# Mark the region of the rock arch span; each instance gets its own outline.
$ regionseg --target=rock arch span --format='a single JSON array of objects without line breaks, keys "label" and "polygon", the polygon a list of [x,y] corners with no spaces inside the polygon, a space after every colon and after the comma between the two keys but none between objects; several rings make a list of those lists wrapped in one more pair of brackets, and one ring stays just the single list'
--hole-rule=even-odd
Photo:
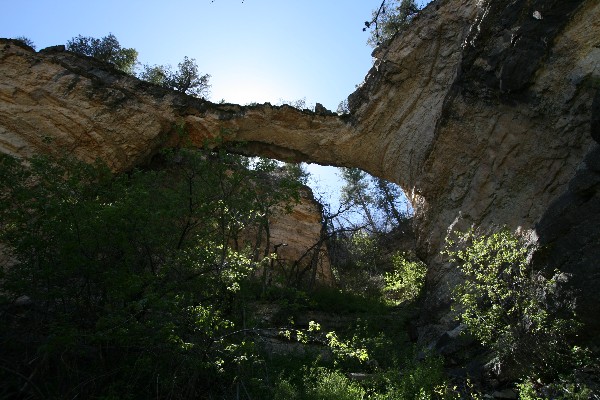
[{"label": "rock arch span", "polygon": [[[351,114],[343,117],[268,105],[248,106],[210,103],[145,83],[94,60],[51,47],[38,52],[11,41],[0,41],[0,151],[18,155],[65,150],[85,159],[103,158],[114,170],[124,170],[147,160],[162,147],[176,145],[181,139],[175,126],[184,123],[193,145],[222,134],[225,144],[244,143],[245,152],[296,161],[359,167],[407,188],[416,210],[419,252],[430,262],[425,324],[432,328],[421,331],[424,338],[449,324],[436,325],[447,309],[450,283],[457,278],[438,255],[448,228],[475,225],[488,229],[503,225],[536,231],[541,243],[573,248],[565,257],[549,254],[547,260],[573,273],[584,291],[589,316],[597,315],[600,309],[594,293],[600,285],[597,261],[600,257],[600,183],[598,115],[600,100],[600,4],[594,0],[436,0],[420,13],[408,29],[374,54],[376,61],[363,84],[349,99]],[[537,11],[543,19],[532,17]]]}]

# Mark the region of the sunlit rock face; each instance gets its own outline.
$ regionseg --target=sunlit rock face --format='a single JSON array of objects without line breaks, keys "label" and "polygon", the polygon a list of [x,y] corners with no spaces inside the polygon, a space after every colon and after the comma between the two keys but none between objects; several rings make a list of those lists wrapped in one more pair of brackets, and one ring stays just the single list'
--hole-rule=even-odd
[{"label": "sunlit rock face", "polygon": [[[293,203],[290,212],[280,208],[276,209],[271,221],[269,247],[269,254],[275,254],[276,258],[269,267],[272,268],[267,277],[273,284],[309,288],[313,288],[320,285],[330,286],[336,284],[332,271],[327,247],[324,240],[325,236],[322,223],[322,207],[314,198],[311,189],[306,187],[300,190],[300,197],[298,203]],[[262,269],[258,274],[263,274]]]},{"label": "sunlit rock face", "polygon": [[218,137],[226,142],[244,142],[246,152],[292,160],[310,159],[321,163],[349,163],[349,148],[354,149],[358,142],[339,147],[340,141],[349,141],[351,127],[331,113],[318,114],[297,110],[288,106],[274,107],[269,104],[247,107],[229,104],[215,104],[141,81],[94,59],[64,51],[61,45],[36,52],[14,41],[2,40],[0,46],[0,151],[18,155],[26,155],[34,151],[67,152],[88,160],[103,159],[115,170],[125,170],[146,161],[162,147],[184,143],[201,146]]},{"label": "sunlit rock face", "polygon": [[235,150],[293,161],[303,160],[335,165],[356,166],[400,184],[409,193],[415,209],[418,250],[430,265],[421,336],[425,341],[456,323],[447,314],[451,288],[459,277],[439,255],[449,228],[462,229],[474,225],[487,232],[502,226],[530,232],[545,248],[536,259],[550,268],[559,267],[573,274],[572,282],[581,290],[580,315],[597,325],[600,308],[596,295],[600,287],[599,170],[598,157],[600,94],[600,2],[593,0],[441,0],[433,2],[415,18],[408,29],[374,52],[375,62],[361,87],[349,99],[351,114],[339,117],[320,109],[318,113],[267,104],[249,107],[227,104],[214,104],[145,83],[91,59],[55,49],[38,52],[5,40],[0,45],[0,151],[21,155],[42,151],[67,151],[89,161],[101,157],[115,170],[124,170],[149,160],[161,147],[185,144],[201,145],[219,136],[224,146],[243,143]]}]

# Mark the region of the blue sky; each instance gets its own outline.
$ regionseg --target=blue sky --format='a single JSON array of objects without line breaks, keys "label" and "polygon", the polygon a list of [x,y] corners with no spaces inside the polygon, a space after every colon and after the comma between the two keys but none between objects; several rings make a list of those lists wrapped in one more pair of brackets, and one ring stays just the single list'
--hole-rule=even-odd
[{"label": "blue sky", "polygon": [[215,0],[173,1],[169,2],[129,0],[81,1],[46,1],[21,0],[3,2],[0,17],[0,35],[5,37],[24,36],[31,38],[39,49],[50,45],[63,44],[76,35],[99,37],[112,33],[118,38],[122,46],[137,48],[141,63],[175,65],[186,56],[195,58],[202,72],[211,74],[212,91],[210,99],[216,102],[223,99],[229,102],[242,103],[305,99],[309,105],[318,102],[333,110],[362,81],[371,65],[371,48],[366,45],[367,33],[362,31],[363,23],[371,14],[371,10],[379,6],[380,0],[361,1],[313,0],[291,1],[257,0]]},{"label": "blue sky", "polygon": [[[291,1],[258,0],[216,0],[172,1],[168,2],[147,0],[57,1],[27,0],[9,1],[3,0],[0,16],[0,37],[24,36],[33,40],[38,49],[53,45],[64,44],[71,38],[78,35],[101,37],[113,32],[123,47],[135,47],[139,53],[139,61],[144,64],[170,64],[174,66],[186,56],[196,59],[201,72],[210,74],[212,87],[209,100],[216,102],[223,100],[238,104],[290,101],[305,99],[308,106],[318,102],[333,110],[361,83],[372,64],[371,49],[366,43],[369,34],[361,30],[373,9],[379,8],[381,0],[346,1],[338,0],[313,0]],[[316,191],[339,193],[339,183],[334,168],[312,166],[308,169],[316,175],[314,180],[320,182]]]}]

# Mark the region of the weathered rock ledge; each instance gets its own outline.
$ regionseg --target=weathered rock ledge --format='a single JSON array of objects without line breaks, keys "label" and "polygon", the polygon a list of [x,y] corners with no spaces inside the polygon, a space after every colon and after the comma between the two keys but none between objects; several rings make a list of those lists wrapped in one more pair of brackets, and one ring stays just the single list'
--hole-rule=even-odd
[{"label": "weathered rock ledge", "polygon": [[[267,104],[255,106],[242,106],[231,104],[216,104],[192,97],[139,80],[94,59],[67,52],[60,46],[49,48],[36,53],[14,41],[2,40],[0,46],[0,68],[2,79],[0,85],[0,151],[22,156],[40,150],[50,152],[60,150],[74,153],[84,159],[102,158],[115,170],[125,170],[144,162],[161,148],[185,141],[200,146],[206,141],[220,137],[227,142],[244,142],[244,151],[291,160],[312,160],[323,163],[347,163],[348,152],[338,148],[340,133],[347,142],[351,126],[331,114],[317,114],[287,106],[278,107]],[[187,132],[182,136],[181,127]]]},{"label": "weathered rock ledge", "polygon": [[[437,0],[424,9],[407,30],[373,54],[377,59],[365,82],[350,98],[351,116],[338,117],[327,113],[318,114],[269,104],[247,107],[229,104],[217,104],[195,99],[139,81],[95,60],[56,49],[35,52],[14,42],[0,41],[0,151],[22,155],[40,151],[67,151],[89,160],[100,157],[116,170],[123,170],[148,160],[160,147],[176,145],[184,140],[196,145],[221,135],[225,144],[244,143],[238,150],[290,160],[359,167],[400,184],[410,195],[417,214],[418,246],[433,267],[429,277],[424,324],[444,330],[453,322],[443,319],[455,274],[438,255],[448,228],[464,228],[473,224],[488,230],[499,226],[532,231],[547,248],[540,257],[547,265],[570,271],[582,293],[584,315],[598,327],[600,304],[595,297],[600,284],[599,262],[600,256],[600,175],[598,141],[600,137],[600,3],[594,0]],[[188,133],[182,138],[175,126],[183,123]],[[421,336],[426,339],[438,330],[424,329]]]}]

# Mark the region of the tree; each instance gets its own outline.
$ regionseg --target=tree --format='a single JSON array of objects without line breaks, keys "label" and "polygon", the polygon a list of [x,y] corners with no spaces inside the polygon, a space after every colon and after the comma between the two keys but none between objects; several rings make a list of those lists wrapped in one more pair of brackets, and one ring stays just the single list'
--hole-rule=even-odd
[{"label": "tree", "polygon": [[400,212],[398,208],[399,204],[398,200],[401,196],[401,191],[400,187],[388,181],[378,177],[373,177],[375,203],[378,209],[383,212],[385,220],[385,225],[394,225],[401,226],[409,217]]},{"label": "tree", "polygon": [[306,168],[305,163],[284,163],[283,168],[284,172],[290,179],[294,179],[298,182],[303,185],[307,184],[310,174]]},{"label": "tree", "polygon": [[356,206],[362,211],[368,225],[372,231],[376,231],[378,228],[372,213],[372,207],[374,200],[370,192],[370,185],[367,173],[357,168],[341,168],[342,178],[346,181],[345,185],[342,189],[342,202]]},{"label": "tree", "polygon": [[139,78],[145,81],[161,86],[167,87],[167,80],[171,73],[172,73],[169,66],[159,65],[149,66],[151,65],[144,65],[143,71],[139,74]]},{"label": "tree", "polygon": [[202,97],[207,94],[210,87],[208,82],[210,75],[206,74],[201,76],[198,71],[198,67],[195,59],[190,59],[186,56],[183,61],[178,64],[178,69],[169,77],[168,82],[169,86],[181,92],[198,97]]},{"label": "tree", "polygon": [[367,42],[373,47],[377,46],[392,38],[398,32],[406,28],[414,16],[419,10],[415,0],[384,0],[378,9],[373,11],[373,16],[371,21],[366,21],[364,31],[369,28],[373,29]]},{"label": "tree", "polygon": [[387,232],[397,227],[405,225],[410,216],[409,211],[401,212],[399,208],[402,204],[403,194],[401,188],[397,185],[384,179],[372,176],[361,170],[354,168],[341,168],[342,177],[345,182],[342,192],[341,198],[342,202],[354,208],[355,211],[362,215],[366,226],[373,232]]},{"label": "tree", "polygon": [[178,69],[173,72],[170,65],[155,65],[153,66],[145,65],[139,77],[142,79],[155,84],[169,88],[197,97],[207,97],[210,87],[209,81],[210,75],[206,74],[202,75],[199,73],[197,64],[195,59],[191,59],[186,56],[183,61],[178,64]]},{"label": "tree", "polygon": [[339,103],[336,111],[338,115],[342,115],[349,114],[350,112],[349,106],[348,99],[344,99]]},{"label": "tree", "polygon": [[133,74],[137,62],[138,52],[133,48],[123,48],[115,36],[112,33],[100,39],[78,35],[67,42],[67,50],[96,58],[100,60],[114,64],[116,68],[129,74]]}]

